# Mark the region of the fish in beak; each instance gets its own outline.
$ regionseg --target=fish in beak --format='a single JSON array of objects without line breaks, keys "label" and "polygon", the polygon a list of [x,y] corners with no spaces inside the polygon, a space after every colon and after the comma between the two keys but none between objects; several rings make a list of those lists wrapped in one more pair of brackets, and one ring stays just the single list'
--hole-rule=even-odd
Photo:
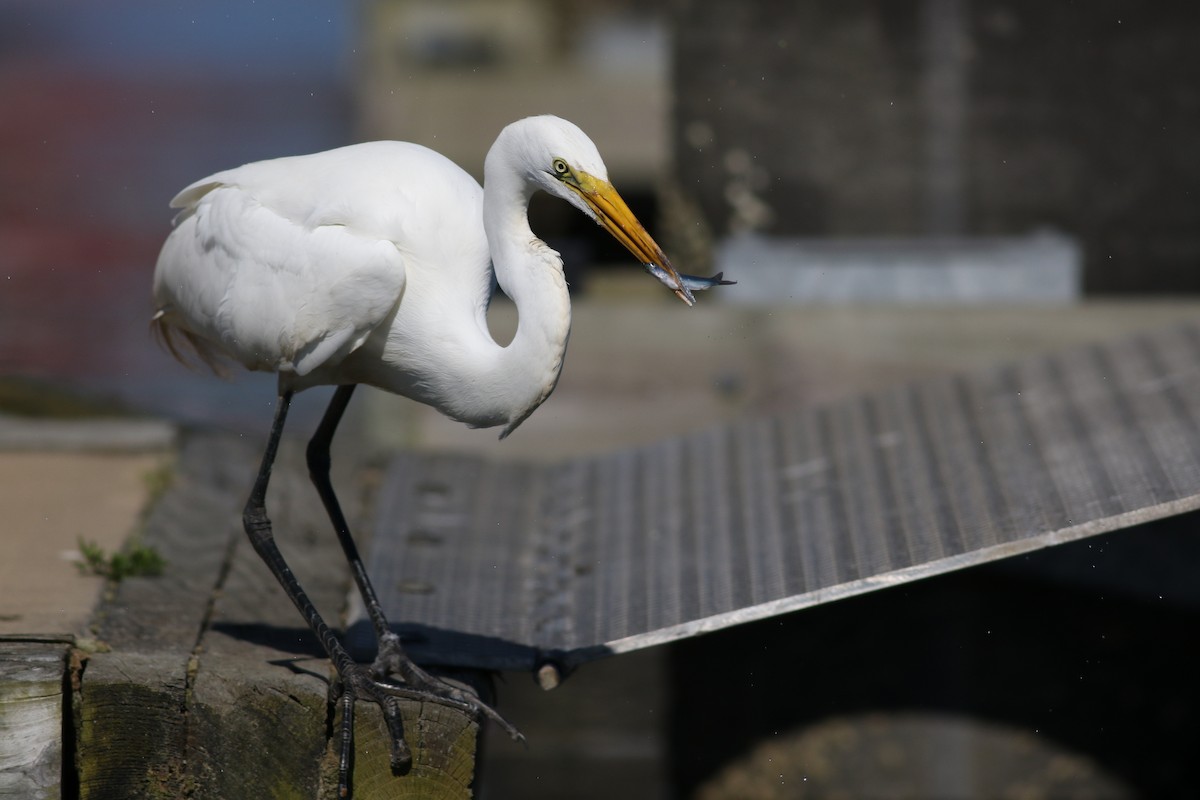
[{"label": "fish in beak", "polygon": [[565,183],[578,194],[592,211],[597,222],[632,253],[648,272],[669,288],[689,307],[695,304],[694,292],[710,288],[716,285],[727,285],[735,282],[722,280],[720,273],[711,278],[683,275],[676,271],[663,251],[637,219],[611,183],[584,173],[575,173]]}]

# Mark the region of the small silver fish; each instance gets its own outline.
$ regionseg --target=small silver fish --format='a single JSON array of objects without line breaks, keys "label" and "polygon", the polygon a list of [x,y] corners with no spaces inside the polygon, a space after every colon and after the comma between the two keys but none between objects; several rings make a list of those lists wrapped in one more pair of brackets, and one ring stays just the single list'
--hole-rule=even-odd
[{"label": "small silver fish", "polygon": [[[706,290],[714,286],[735,284],[737,281],[723,280],[723,273],[720,272],[711,277],[702,277],[678,273],[682,287],[687,293]],[[672,290],[676,290],[676,286],[672,277],[663,269],[651,263],[645,263],[644,267],[646,271]]]}]

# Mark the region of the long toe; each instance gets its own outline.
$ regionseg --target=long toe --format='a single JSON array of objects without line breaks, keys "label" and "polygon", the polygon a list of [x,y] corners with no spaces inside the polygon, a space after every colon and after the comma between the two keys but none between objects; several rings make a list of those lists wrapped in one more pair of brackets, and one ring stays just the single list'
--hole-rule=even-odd
[{"label": "long toe", "polygon": [[385,690],[398,696],[438,703],[458,708],[471,714],[477,718],[483,717],[491,720],[501,727],[514,740],[524,742],[525,738],[519,730],[473,692],[455,685],[429,674],[405,657],[406,664],[396,672],[404,681],[404,685],[386,683],[380,684]]},{"label": "long toe", "polygon": [[393,773],[402,774],[410,769],[412,761],[411,752],[405,739],[400,706],[397,698],[388,685],[375,681],[366,668],[358,664],[343,669],[331,688],[331,699],[340,702],[342,707],[341,736],[339,766],[339,798],[350,798],[354,748],[354,712],[357,701],[369,701],[379,705],[387,729],[390,742],[390,766]]},{"label": "long toe", "polygon": [[[523,742],[525,738],[520,731],[474,693],[451,684],[430,674],[420,667],[405,653],[399,636],[391,630],[378,636],[378,651],[370,671],[385,689],[396,696],[442,703],[455,706],[476,716],[491,719],[515,740]],[[388,678],[398,679],[404,685],[398,686],[388,682]]]}]

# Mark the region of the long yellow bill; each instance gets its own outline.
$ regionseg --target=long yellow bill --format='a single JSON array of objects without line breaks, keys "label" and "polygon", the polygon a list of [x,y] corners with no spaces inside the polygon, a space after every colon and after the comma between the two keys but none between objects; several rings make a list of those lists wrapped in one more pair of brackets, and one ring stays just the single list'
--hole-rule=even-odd
[{"label": "long yellow bill", "polygon": [[635,256],[649,272],[657,277],[683,301],[689,306],[694,305],[695,299],[687,284],[672,266],[663,251],[633,214],[611,183],[585,174],[576,176],[576,180],[568,185],[576,190],[594,212],[599,223]]}]

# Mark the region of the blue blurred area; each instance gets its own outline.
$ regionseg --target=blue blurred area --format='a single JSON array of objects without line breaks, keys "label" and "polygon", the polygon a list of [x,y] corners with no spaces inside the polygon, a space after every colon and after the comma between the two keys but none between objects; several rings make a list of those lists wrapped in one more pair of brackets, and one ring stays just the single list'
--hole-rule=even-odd
[{"label": "blue blurred area", "polygon": [[244,81],[272,77],[344,79],[349,69],[352,44],[352,2],[291,2],[287,0],[115,0],[47,3],[43,0],[0,3],[0,47],[27,52],[35,48],[74,68],[134,78],[156,77],[169,80],[172,75],[201,73],[211,79]]}]

